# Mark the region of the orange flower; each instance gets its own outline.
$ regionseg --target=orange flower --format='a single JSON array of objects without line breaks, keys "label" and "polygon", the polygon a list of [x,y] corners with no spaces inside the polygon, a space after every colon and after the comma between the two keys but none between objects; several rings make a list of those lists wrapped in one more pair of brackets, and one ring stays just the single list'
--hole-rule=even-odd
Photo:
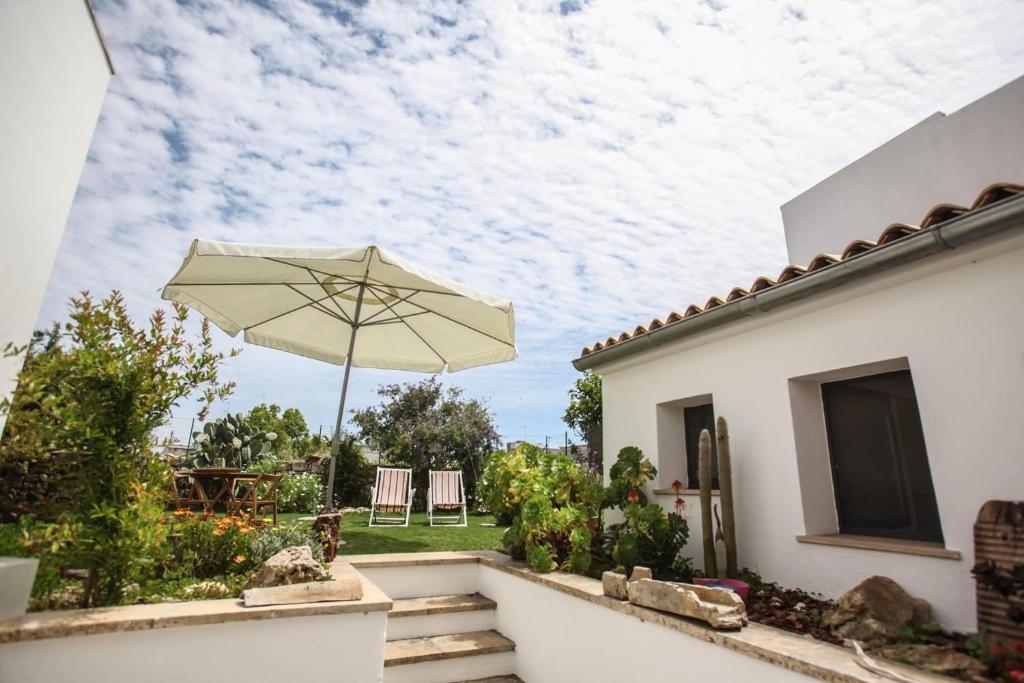
[{"label": "orange flower", "polygon": [[680,513],[686,509],[686,505],[685,501],[681,498],[677,497],[675,501],[675,508],[677,513]]},{"label": "orange flower", "polygon": [[632,503],[636,503],[640,500],[638,491],[635,488],[629,491],[627,498],[627,502]]},{"label": "orange flower", "polygon": [[221,536],[225,533],[223,529],[214,529],[212,533],[212,535],[217,536]]},{"label": "orange flower", "polygon": [[674,480],[671,485],[671,489],[678,495],[683,489],[683,484],[678,480]]},{"label": "orange flower", "polygon": [[247,558],[243,555],[240,554],[235,556],[234,561],[236,564],[240,564],[246,561]]}]

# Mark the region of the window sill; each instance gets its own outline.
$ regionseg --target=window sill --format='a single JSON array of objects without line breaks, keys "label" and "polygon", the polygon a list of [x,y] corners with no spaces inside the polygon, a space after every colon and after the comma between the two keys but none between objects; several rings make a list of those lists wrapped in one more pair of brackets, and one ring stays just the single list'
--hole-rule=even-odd
[{"label": "window sill", "polygon": [[797,542],[887,552],[924,556],[944,559],[961,560],[961,555],[960,551],[947,549],[941,544],[925,542],[843,534],[828,534],[824,535],[800,535],[796,537]]},{"label": "window sill", "polygon": [[[656,495],[676,496],[676,492],[670,488],[657,488],[652,491]],[[682,496],[699,496],[700,492],[699,489],[683,489],[678,494]],[[716,496],[720,494],[719,489],[714,489],[710,492]]]}]

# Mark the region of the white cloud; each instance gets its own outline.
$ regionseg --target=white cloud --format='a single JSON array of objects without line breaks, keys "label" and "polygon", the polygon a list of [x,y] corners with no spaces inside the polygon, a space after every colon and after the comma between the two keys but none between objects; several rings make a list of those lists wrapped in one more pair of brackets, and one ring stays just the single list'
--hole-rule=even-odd
[{"label": "white cloud", "polygon": [[[159,288],[173,273],[193,237],[259,242],[338,244],[377,242],[456,280],[510,297],[517,306],[521,360],[451,377],[474,394],[490,396],[503,431],[510,435],[556,433],[572,371],[569,362],[584,344],[779,270],[785,259],[778,205],[934,111],[955,109],[1024,72],[1023,7],[1015,1],[985,3],[984,12],[957,2],[807,3],[442,2],[117,2],[96,3],[116,68],[40,321],[60,316],[68,294],[121,288],[140,315],[158,305]],[[240,410],[263,399],[303,408],[314,423],[331,423],[340,377],[336,368],[252,347],[228,367],[241,386],[230,406]],[[370,401],[377,382],[409,378],[395,373],[363,371],[354,375],[354,406]]]}]

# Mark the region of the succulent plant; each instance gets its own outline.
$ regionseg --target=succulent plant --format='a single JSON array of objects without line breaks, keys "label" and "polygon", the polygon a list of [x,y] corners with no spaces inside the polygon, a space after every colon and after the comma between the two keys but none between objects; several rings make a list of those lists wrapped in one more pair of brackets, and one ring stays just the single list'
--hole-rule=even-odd
[{"label": "succulent plant", "polygon": [[244,468],[270,452],[272,444],[278,437],[274,432],[263,432],[249,425],[242,412],[205,423],[201,431],[194,432],[193,439],[199,450],[193,455],[192,467],[216,467],[222,459],[224,466]]}]

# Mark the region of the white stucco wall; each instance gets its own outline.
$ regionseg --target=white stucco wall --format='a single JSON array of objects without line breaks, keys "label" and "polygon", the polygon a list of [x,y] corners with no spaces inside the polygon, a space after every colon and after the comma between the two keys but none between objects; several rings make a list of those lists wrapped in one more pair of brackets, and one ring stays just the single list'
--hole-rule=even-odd
[{"label": "white stucco wall", "polygon": [[489,567],[480,566],[479,591],[497,602],[497,630],[516,642],[516,673],[524,680],[533,683],[563,683],[567,681],[585,681],[589,683],[620,683],[626,681],[643,681],[651,683],[670,683],[681,680],[754,681],[774,683],[809,681],[809,677],[680,633],[660,625],[640,620],[636,618]]},{"label": "white stucco wall", "polygon": [[0,645],[0,681],[24,683],[56,683],[99,680],[105,683],[179,683],[186,680],[232,681],[345,681],[373,683],[381,681],[387,612],[374,611],[166,628],[150,630],[38,640]]},{"label": "white stucco wall", "polygon": [[940,203],[971,204],[982,189],[993,182],[1024,182],[1024,76],[948,116],[938,112],[781,206],[790,263],[805,265],[818,253],[839,253],[852,239],[876,239],[885,227],[897,221],[917,226],[928,210]]},{"label": "white stucco wall", "polygon": [[[0,348],[11,342],[21,346],[28,341],[34,328],[111,73],[99,38],[84,0],[0,0],[0,151],[0,242],[4,250],[4,264],[0,271]],[[10,395],[21,364],[20,359],[0,359],[0,397]],[[6,419],[0,415],[0,432]]]},{"label": "white stucco wall", "polygon": [[[1020,397],[1024,388],[1024,309],[1015,303],[1016,292],[1024,291],[1024,235],[931,258],[854,287],[709,332],[650,353],[597,368],[604,381],[605,470],[609,468],[619,448],[632,444],[641,447],[659,469],[673,467],[668,459],[680,455],[658,451],[657,404],[712,393],[716,415],[726,416],[731,430],[739,560],[769,579],[835,596],[872,574],[889,575],[912,593],[930,600],[940,621],[955,628],[972,629],[975,624],[974,584],[968,572],[973,564],[972,527],[978,509],[988,499],[1019,499],[1024,488],[1024,469],[1020,460],[1024,437]],[[796,535],[825,532],[834,521],[830,475],[817,482],[805,471],[806,486],[800,486],[796,434],[811,442],[824,417],[792,414],[790,379],[895,359],[906,359],[914,381],[946,547],[963,553],[958,560],[797,543]],[[688,498],[692,540],[700,536],[699,510],[695,498]],[[827,447],[811,453],[800,454],[807,460],[827,463]],[[684,552],[700,561],[699,545],[693,544]],[[661,496],[655,499],[670,509],[674,498]]]}]

